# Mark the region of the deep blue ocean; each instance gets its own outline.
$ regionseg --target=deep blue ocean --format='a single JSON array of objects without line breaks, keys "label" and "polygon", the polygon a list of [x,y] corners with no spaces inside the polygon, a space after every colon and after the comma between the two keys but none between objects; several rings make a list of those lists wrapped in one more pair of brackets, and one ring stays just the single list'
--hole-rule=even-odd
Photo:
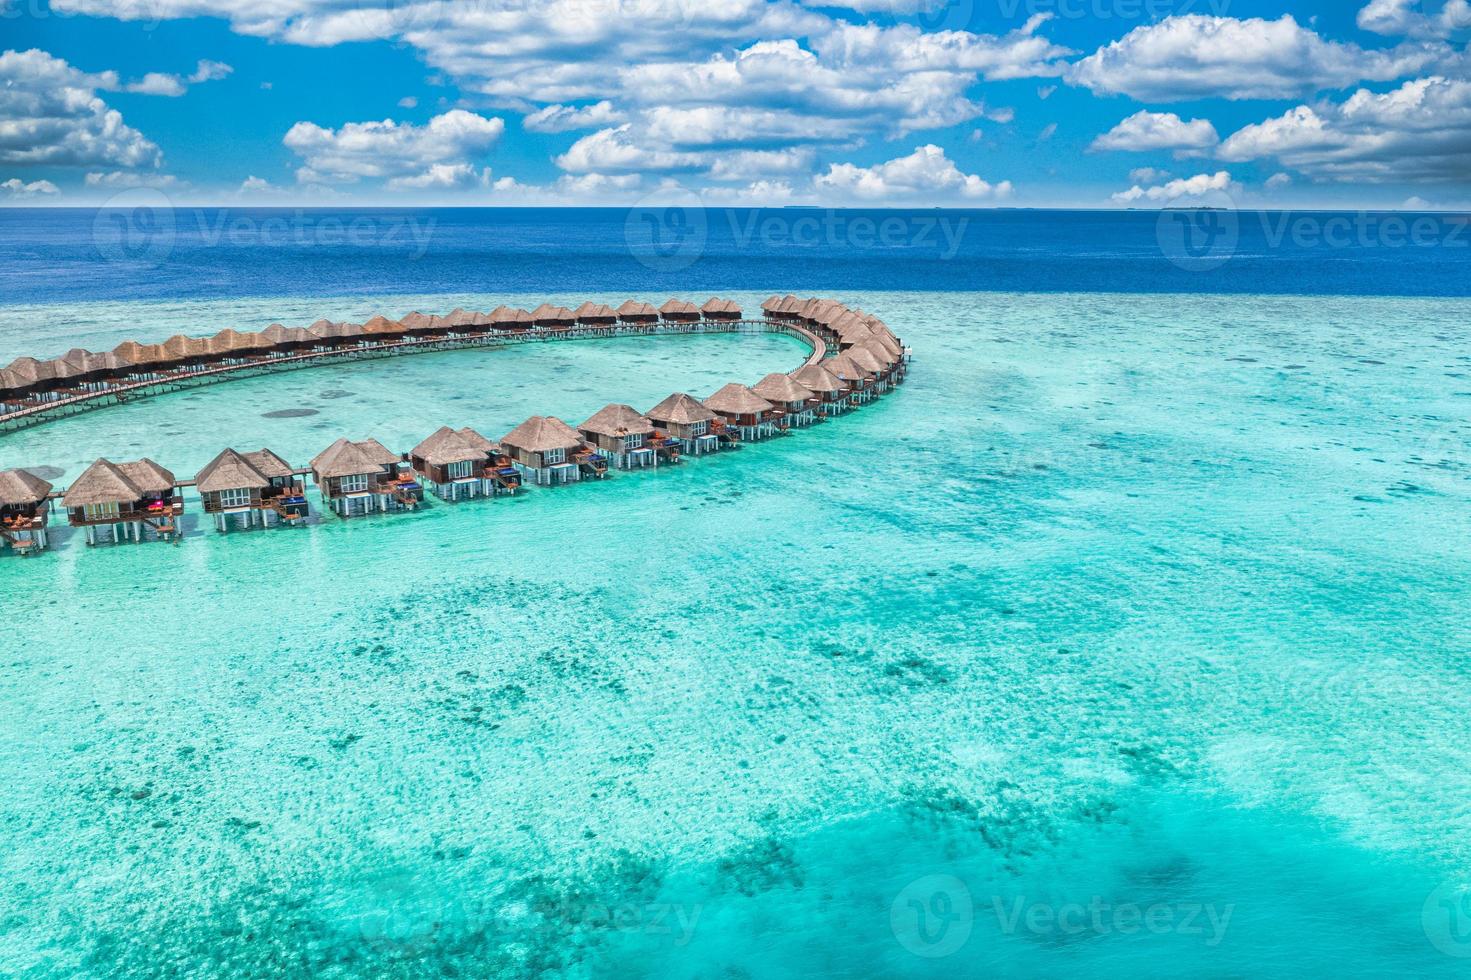
[{"label": "deep blue ocean", "polygon": [[115,299],[458,292],[671,291],[685,289],[829,291],[848,290],[1461,296],[1471,287],[1471,229],[1466,215],[1307,212],[889,211],[778,209],[426,209],[370,210],[166,208],[142,191],[127,193],[108,209],[0,209],[0,304]]}]

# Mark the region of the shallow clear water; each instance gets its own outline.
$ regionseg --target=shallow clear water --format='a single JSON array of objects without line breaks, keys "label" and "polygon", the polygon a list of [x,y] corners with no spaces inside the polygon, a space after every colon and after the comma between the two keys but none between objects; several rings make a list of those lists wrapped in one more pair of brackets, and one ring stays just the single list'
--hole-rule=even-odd
[{"label": "shallow clear water", "polygon": [[[903,976],[1461,974],[1470,952],[1458,884],[1471,878],[1467,415],[1471,392],[1465,301],[1262,297],[849,293],[839,298],[881,313],[917,352],[906,387],[862,412],[776,442],[650,474],[403,515],[90,551],[71,538],[41,558],[0,562],[10,618],[0,681],[0,974],[405,975]],[[227,443],[313,453],[340,432],[416,438],[442,422],[479,424],[495,435],[532,411],[580,412],[787,367],[802,349],[779,338],[657,340],[632,355],[610,343],[426,356],[226,385],[125,410],[165,412],[156,438],[105,413],[0,439],[0,463],[74,465],[114,426],[184,473]],[[68,307],[9,323],[8,344],[64,348],[135,322],[150,337],[219,311],[120,305],[83,330]],[[245,322],[337,315],[333,300],[233,303]],[[370,310],[449,309],[461,296],[344,303]],[[268,421],[260,413],[308,402],[321,415]]]}]

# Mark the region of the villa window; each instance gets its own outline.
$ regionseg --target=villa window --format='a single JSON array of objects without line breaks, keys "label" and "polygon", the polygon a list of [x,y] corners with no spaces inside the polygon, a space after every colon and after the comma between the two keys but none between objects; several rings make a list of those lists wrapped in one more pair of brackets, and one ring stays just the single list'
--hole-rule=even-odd
[{"label": "villa window", "polygon": [[219,497],[221,506],[225,508],[232,508],[249,506],[251,496],[249,489],[230,489],[220,492]]},{"label": "villa window", "polygon": [[698,437],[706,434],[708,423],[705,421],[699,421],[691,424],[691,434]]},{"label": "villa window", "polygon": [[566,461],[566,450],[561,448],[547,450],[543,454],[543,465],[548,466],[561,464]]},{"label": "villa window", "polygon": [[642,447],[644,443],[644,438],[643,434],[630,434],[625,436],[623,441],[625,450],[632,450]]},{"label": "villa window", "polygon": [[84,518],[90,520],[119,516],[120,508],[118,503],[112,503],[90,504],[83,507]]},{"label": "villa window", "polygon": [[340,481],[340,488],[342,493],[354,493],[363,492],[368,489],[368,476],[364,474],[359,474],[342,477]]},{"label": "villa window", "polygon": [[448,465],[448,472],[451,479],[460,479],[472,476],[472,461],[457,461]]}]

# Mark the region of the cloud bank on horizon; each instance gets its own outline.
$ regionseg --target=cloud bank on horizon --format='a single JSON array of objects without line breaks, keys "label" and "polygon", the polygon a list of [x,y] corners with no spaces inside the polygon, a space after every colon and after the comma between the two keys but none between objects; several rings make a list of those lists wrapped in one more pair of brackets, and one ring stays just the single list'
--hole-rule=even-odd
[{"label": "cloud bank on horizon", "polygon": [[10,13],[0,66],[0,203],[84,203],[147,187],[181,200],[275,203],[612,204],[696,197],[710,204],[877,206],[1177,206],[1202,203],[1392,207],[1409,201],[1461,208],[1471,199],[1471,0],[1280,0],[847,0],[385,0],[56,0]]}]

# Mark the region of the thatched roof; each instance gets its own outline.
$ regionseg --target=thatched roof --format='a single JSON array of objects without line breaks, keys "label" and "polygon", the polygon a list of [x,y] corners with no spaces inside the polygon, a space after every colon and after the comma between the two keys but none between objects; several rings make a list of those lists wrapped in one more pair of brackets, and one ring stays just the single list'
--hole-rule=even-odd
[{"label": "thatched roof", "polygon": [[94,353],[88,356],[86,369],[88,373],[111,372],[119,372],[126,371],[132,365],[123,358],[112,352]]},{"label": "thatched roof", "polygon": [[898,357],[887,349],[874,338],[870,338],[851,349],[873,359],[882,369],[897,362]]},{"label": "thatched roof", "polygon": [[24,385],[31,385],[54,378],[54,364],[49,361],[39,361],[32,357],[20,357],[11,362],[8,368],[13,377],[20,379]]},{"label": "thatched roof", "polygon": [[176,481],[172,473],[145,457],[139,461],[116,464],[104,459],[98,459],[69,487],[63,498],[64,506],[71,508],[97,504],[135,502],[150,493],[165,493],[174,488]]},{"label": "thatched roof", "polygon": [[565,307],[557,306],[547,303],[543,303],[530,314],[532,321],[539,323],[558,323],[573,322],[576,318],[573,312]]},{"label": "thatched roof", "polygon": [[[442,318],[443,325],[454,328],[474,326],[478,323],[479,314],[467,311],[462,308],[456,308]],[[439,318],[435,318],[435,326],[439,326]]]},{"label": "thatched roof", "polygon": [[582,423],[578,428],[583,432],[589,432],[614,437],[652,433],[654,429],[652,422],[629,405],[614,403],[606,406]]},{"label": "thatched roof", "polygon": [[843,392],[847,386],[822,364],[809,364],[791,373],[791,377],[805,387],[817,393]]},{"label": "thatched roof", "polygon": [[270,343],[258,333],[242,333],[230,328],[226,328],[215,335],[209,340],[211,353],[231,353],[262,349]]},{"label": "thatched roof", "polygon": [[271,451],[265,448],[256,451],[243,453],[242,456],[264,476],[271,479],[293,476],[294,472],[291,466],[283,459]]},{"label": "thatched roof", "polygon": [[0,392],[11,391],[19,391],[26,387],[26,383],[7,368],[0,368]]},{"label": "thatched roof", "polygon": [[395,466],[400,458],[372,439],[355,442],[342,438],[335,442],[311,461],[310,465],[319,477],[324,479],[382,472],[384,467]]},{"label": "thatched roof", "polygon": [[772,402],[793,402],[804,401],[813,397],[814,392],[788,375],[780,373],[771,373],[750,389],[760,397]]},{"label": "thatched roof", "polygon": [[315,322],[306,330],[315,337],[324,340],[332,340],[341,338],[347,335],[345,329],[347,325],[343,323],[336,323],[323,319]]},{"label": "thatched roof", "polygon": [[256,468],[254,464],[233,449],[224,449],[196,475],[196,489],[201,493],[214,493],[228,490],[249,489],[261,489],[269,486],[269,479]]},{"label": "thatched roof", "polygon": [[699,308],[687,301],[671,298],[662,305],[658,311],[661,315],[690,315],[697,316],[700,312]]},{"label": "thatched roof", "polygon": [[583,445],[582,436],[559,418],[547,416],[532,416],[501,439],[503,445],[521,449],[528,452],[543,452],[554,449],[577,449]]},{"label": "thatched roof", "polygon": [[376,315],[362,325],[363,333],[370,335],[381,335],[400,334],[405,331],[402,325],[381,315]]},{"label": "thatched roof", "polygon": [[842,380],[849,382],[855,382],[871,376],[874,372],[855,361],[850,350],[823,362],[823,366],[830,372]]},{"label": "thatched roof", "polygon": [[473,461],[484,461],[488,451],[478,446],[472,444],[458,432],[447,426],[442,426],[419,444],[409,453],[411,457],[421,458],[431,465],[447,465],[458,462]]},{"label": "thatched roof", "polygon": [[761,305],[762,310],[769,313],[782,311],[783,297],[777,295],[773,295],[763,302]]},{"label": "thatched roof", "polygon": [[181,360],[198,358],[206,356],[210,353],[208,340],[204,338],[194,338],[179,334],[172,336],[161,345],[171,360]]},{"label": "thatched roof", "polygon": [[531,313],[521,308],[512,308],[504,306],[499,306],[489,314],[489,320],[492,325],[502,326],[523,325],[529,325],[533,323],[534,319]]},{"label": "thatched roof", "polygon": [[584,302],[573,312],[577,320],[587,322],[610,322],[616,320],[617,315],[612,308],[602,304],[595,304],[591,302]]},{"label": "thatched roof", "polygon": [[871,373],[876,374],[884,370],[886,363],[878,358],[874,353],[862,345],[850,348],[846,353],[853,362]]},{"label": "thatched roof", "polygon": [[429,328],[434,318],[421,312],[415,311],[405,316],[399,321],[402,326],[409,330],[421,330]]},{"label": "thatched roof", "polygon": [[113,352],[130,363],[139,366],[146,366],[167,361],[169,357],[160,344],[154,344],[144,345],[132,340],[122,342],[114,348]]},{"label": "thatched roof", "polygon": [[501,447],[472,428],[466,427],[456,431],[458,435],[470,445],[480,449],[488,455],[501,453]]},{"label": "thatched roof", "polygon": [[712,297],[701,307],[701,312],[706,315],[717,314],[740,316],[742,312],[741,307],[732,300]]},{"label": "thatched roof", "polygon": [[31,473],[20,469],[0,470],[0,506],[18,507],[36,505],[44,502],[52,489],[52,485]]},{"label": "thatched roof", "polygon": [[753,415],[772,410],[774,406],[746,386],[734,382],[724,386],[702,402],[706,407],[723,414],[732,415]]},{"label": "thatched roof", "polygon": [[659,311],[649,303],[632,300],[628,300],[619,306],[616,312],[618,316],[629,318],[635,317],[642,318],[657,318]]},{"label": "thatched roof", "polygon": [[695,422],[712,420],[717,417],[717,413],[711,410],[688,394],[675,392],[645,413],[646,417],[658,422],[687,425]]},{"label": "thatched roof", "polygon": [[76,348],[59,357],[43,363],[47,364],[51,378],[58,380],[64,380],[86,374],[85,362],[89,352]]}]

